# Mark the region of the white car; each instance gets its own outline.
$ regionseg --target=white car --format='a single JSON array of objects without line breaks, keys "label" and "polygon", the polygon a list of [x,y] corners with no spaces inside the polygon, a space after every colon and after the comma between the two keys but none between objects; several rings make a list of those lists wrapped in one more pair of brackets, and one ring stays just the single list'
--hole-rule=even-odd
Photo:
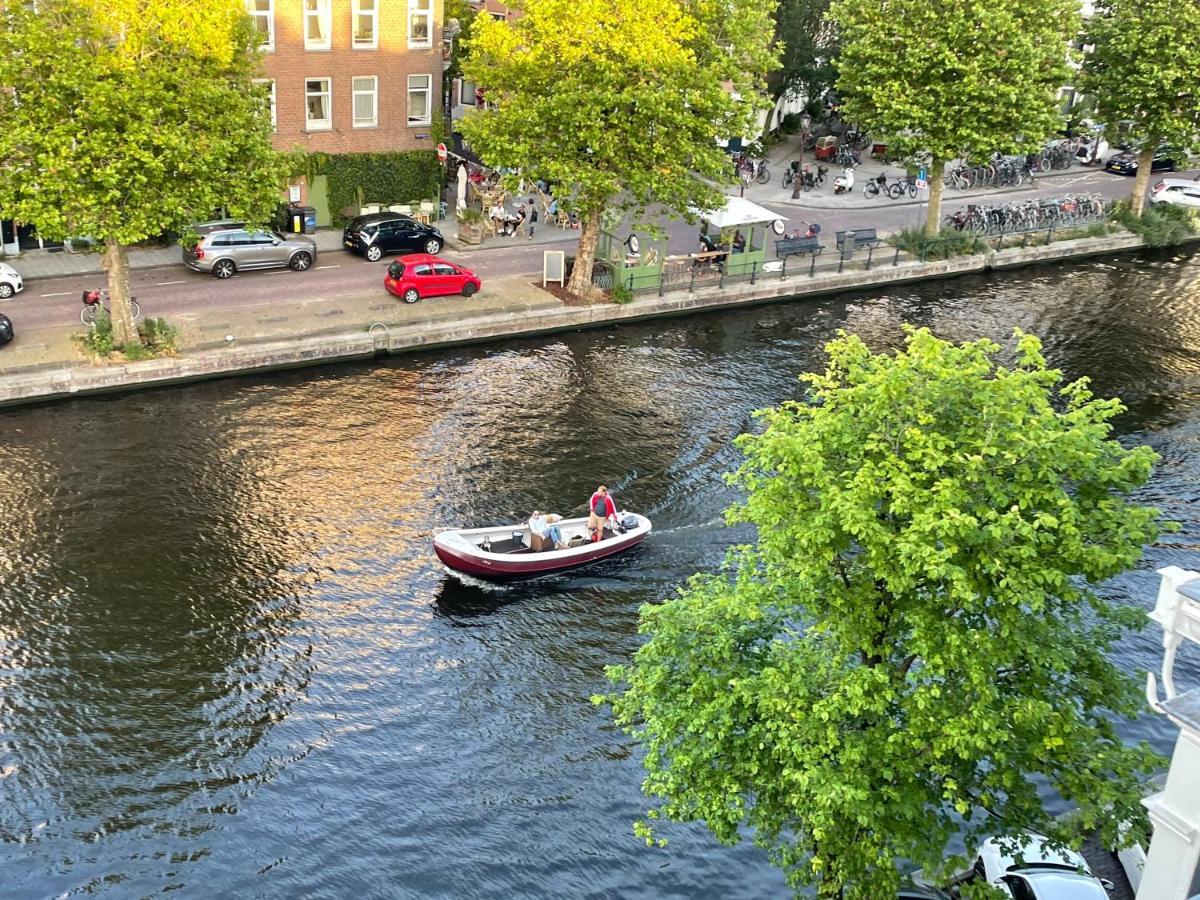
[{"label": "white car", "polygon": [[5,300],[9,299],[24,289],[23,281],[19,273],[11,266],[5,263],[0,262],[0,300]]},{"label": "white car", "polygon": [[1107,891],[1113,889],[1113,885],[1092,875],[1083,856],[1070,850],[1053,850],[1048,846],[1045,838],[1034,834],[1025,834],[1004,842],[1014,849],[1009,853],[997,838],[990,838],[981,846],[973,871],[1015,900],[1109,900]]},{"label": "white car", "polygon": [[1150,203],[1167,203],[1194,208],[1200,208],[1200,180],[1174,179],[1164,179],[1154,184],[1150,192],[1149,199]]}]

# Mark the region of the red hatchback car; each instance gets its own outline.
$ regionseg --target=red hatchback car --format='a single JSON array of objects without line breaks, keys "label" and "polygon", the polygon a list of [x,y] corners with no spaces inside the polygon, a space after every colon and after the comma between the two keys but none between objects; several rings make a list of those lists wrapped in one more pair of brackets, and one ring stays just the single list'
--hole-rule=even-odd
[{"label": "red hatchback car", "polygon": [[458,294],[468,297],[481,289],[481,279],[469,270],[430,254],[411,254],[398,257],[389,265],[384,282],[385,289],[407,303],[414,303],[424,297]]}]

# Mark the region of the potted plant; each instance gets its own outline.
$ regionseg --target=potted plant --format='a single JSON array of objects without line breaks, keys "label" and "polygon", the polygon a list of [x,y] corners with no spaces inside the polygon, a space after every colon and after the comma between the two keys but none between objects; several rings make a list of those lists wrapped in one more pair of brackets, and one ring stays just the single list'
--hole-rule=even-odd
[{"label": "potted plant", "polygon": [[468,207],[459,211],[457,215],[458,221],[458,237],[464,244],[478,244],[482,242],[486,221],[484,214],[481,210],[472,207]]}]

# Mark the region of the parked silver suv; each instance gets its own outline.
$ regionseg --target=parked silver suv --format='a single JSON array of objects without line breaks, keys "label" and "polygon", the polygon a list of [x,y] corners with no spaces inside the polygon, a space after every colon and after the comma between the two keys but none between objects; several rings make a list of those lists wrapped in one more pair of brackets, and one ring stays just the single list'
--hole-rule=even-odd
[{"label": "parked silver suv", "polygon": [[222,221],[199,224],[192,228],[198,236],[198,241],[183,245],[183,261],[190,268],[199,272],[210,272],[217,278],[226,279],[243,270],[288,266],[297,271],[307,270],[315,262],[317,254],[315,243],[309,238],[298,235],[284,236],[275,231],[248,229],[241,222]]}]

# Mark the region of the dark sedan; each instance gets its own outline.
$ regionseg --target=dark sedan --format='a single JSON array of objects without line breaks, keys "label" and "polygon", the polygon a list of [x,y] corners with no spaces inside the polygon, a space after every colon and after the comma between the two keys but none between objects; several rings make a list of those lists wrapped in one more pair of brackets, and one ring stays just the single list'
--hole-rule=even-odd
[{"label": "dark sedan", "polygon": [[14,330],[11,320],[6,316],[0,313],[0,345],[8,344],[14,337]]},{"label": "dark sedan", "polygon": [[388,212],[361,215],[346,224],[343,235],[343,246],[350,251],[360,253],[372,262],[378,261],[386,253],[405,251],[421,252],[432,255],[438,254],[446,241],[436,228],[403,214]]},{"label": "dark sedan", "polygon": [[[1137,174],[1138,168],[1138,151],[1125,151],[1110,158],[1105,167],[1106,171],[1117,174],[1133,176]],[[1153,157],[1151,168],[1151,172],[1174,172],[1176,168],[1176,162],[1169,150],[1160,148]]]}]

